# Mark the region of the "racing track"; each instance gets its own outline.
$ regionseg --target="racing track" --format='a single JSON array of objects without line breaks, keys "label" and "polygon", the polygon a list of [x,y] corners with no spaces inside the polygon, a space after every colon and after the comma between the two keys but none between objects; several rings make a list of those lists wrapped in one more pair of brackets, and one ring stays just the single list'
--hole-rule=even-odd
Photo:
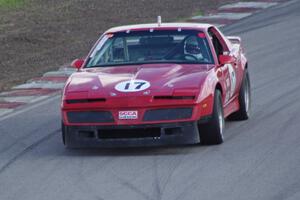
[{"label": "racing track", "polygon": [[26,110],[21,111],[0,120],[0,200],[7,200],[56,200],[70,199],[77,200],[87,199],[110,200],[173,200],[224,199],[233,200],[238,199],[300,200],[300,55],[300,1],[292,1],[270,9],[264,12],[245,19],[238,23],[225,28],[226,34],[237,34],[242,36],[248,54],[250,71],[252,80],[253,102],[253,115],[249,121],[241,122],[227,122],[225,143],[219,146],[191,146],[167,148],[153,148],[98,150],[67,150],[61,145],[60,130],[59,97],[55,97]]}]

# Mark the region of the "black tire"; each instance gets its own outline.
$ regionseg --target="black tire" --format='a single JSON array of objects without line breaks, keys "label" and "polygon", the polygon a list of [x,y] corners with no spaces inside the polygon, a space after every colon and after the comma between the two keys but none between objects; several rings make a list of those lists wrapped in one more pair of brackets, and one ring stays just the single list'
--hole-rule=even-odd
[{"label": "black tire", "polygon": [[216,90],[215,92],[214,99],[213,113],[210,120],[207,123],[203,124],[199,124],[199,128],[200,140],[201,144],[208,145],[215,145],[223,143],[224,139],[223,140],[223,135],[225,124],[223,109],[222,96],[220,91]]},{"label": "black tire", "polygon": [[66,134],[66,127],[64,123],[63,122],[62,120],[61,125],[62,139],[63,144],[66,145],[66,138],[65,140]]},{"label": "black tire", "polygon": [[251,90],[249,74],[246,68],[245,71],[243,81],[240,90],[239,95],[239,99],[240,109],[236,112],[232,114],[228,117],[228,119],[233,120],[245,120],[249,119],[250,115],[251,101]]},{"label": "black tire", "polygon": [[65,148],[69,149],[73,149],[75,148],[72,140],[72,135],[67,125],[65,125],[62,121],[61,125],[62,139],[63,145],[64,143]]},{"label": "black tire", "polygon": [[62,137],[62,141],[64,145],[67,149],[72,149],[72,143],[70,139],[70,133],[68,129],[68,125],[67,127],[62,121],[61,125]]}]

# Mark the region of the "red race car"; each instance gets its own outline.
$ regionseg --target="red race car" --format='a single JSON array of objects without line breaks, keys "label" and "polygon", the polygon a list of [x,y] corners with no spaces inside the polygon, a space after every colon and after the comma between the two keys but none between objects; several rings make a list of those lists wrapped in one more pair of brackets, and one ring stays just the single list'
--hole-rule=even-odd
[{"label": "red race car", "polygon": [[250,102],[250,84],[247,60],[244,54],[240,37],[226,37],[214,26],[209,24],[187,23],[156,23],[117,27],[110,29],[104,33],[96,43],[86,58],[73,61],[72,65],[78,69],[68,80],[64,88],[61,107],[62,115],[62,135],[64,144],[68,147],[74,148],[81,147],[106,147],[168,145],[200,143],[210,145],[222,143],[224,139],[223,135],[225,122],[224,117],[239,120],[245,120],[249,118]]}]

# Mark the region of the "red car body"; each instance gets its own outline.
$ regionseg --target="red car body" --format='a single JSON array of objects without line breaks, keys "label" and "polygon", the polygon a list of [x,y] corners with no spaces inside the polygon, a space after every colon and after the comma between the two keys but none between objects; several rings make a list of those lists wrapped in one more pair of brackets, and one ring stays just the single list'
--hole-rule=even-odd
[{"label": "red car body", "polygon": [[[84,68],[91,53],[83,60],[77,60],[72,63],[79,70],[68,79],[63,92],[61,108],[63,125],[63,140],[67,146],[76,147],[138,146],[172,144],[187,144],[200,142],[201,130],[197,124],[209,121],[214,109],[215,90],[220,91],[222,99],[223,117],[225,118],[239,111],[240,107],[239,95],[247,66],[247,60],[241,46],[241,41],[239,37],[226,37],[215,27],[209,24],[173,23],[167,23],[162,25],[152,24],[136,25],[119,27],[108,30],[101,36],[122,32],[155,30],[195,30],[200,32],[207,40],[214,60],[214,64],[155,63],[149,64],[127,65],[112,67]],[[116,89],[119,83],[133,80],[145,80],[150,86],[144,90],[131,92],[123,92]],[[218,56],[216,48],[222,48],[222,53]],[[145,116],[149,111],[153,111],[152,115]],[[100,38],[91,52],[101,40]],[[216,44],[216,37],[220,44]],[[74,117],[73,114],[79,115]]]}]

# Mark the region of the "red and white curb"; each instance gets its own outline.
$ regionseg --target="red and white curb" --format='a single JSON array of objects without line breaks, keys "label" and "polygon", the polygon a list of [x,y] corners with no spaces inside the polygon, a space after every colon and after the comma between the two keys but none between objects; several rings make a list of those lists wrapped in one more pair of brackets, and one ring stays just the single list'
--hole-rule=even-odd
[{"label": "red and white curb", "polygon": [[[57,71],[53,71],[45,73],[42,77],[34,78],[30,80],[23,84],[13,87],[11,91],[5,92],[0,93],[0,117],[12,112],[20,108],[25,105],[30,104],[47,99],[48,98],[57,94],[64,86],[65,82],[70,75],[76,70],[71,68],[67,65],[62,67]],[[214,12],[206,16],[195,16],[187,20],[188,22],[209,23],[214,24],[219,27],[230,24],[242,19],[262,10],[276,5],[287,0],[263,0],[259,2],[241,2],[230,4],[224,5],[220,7]]]},{"label": "red and white curb", "polygon": [[283,1],[281,0],[264,0],[260,2],[241,2],[230,4],[224,5],[218,8],[217,11],[206,16],[195,16],[188,20],[188,21],[192,22],[209,23],[214,24],[218,27],[220,27],[233,23],[246,17],[248,17],[257,12],[262,10],[276,5],[281,2]]},{"label": "red and white curb", "polygon": [[0,117],[8,114],[24,106],[25,105],[30,104],[44,100],[50,97],[55,95],[60,92],[69,76],[76,71],[76,69],[65,66],[56,71],[48,72],[41,77],[34,78],[30,80],[23,84],[14,87],[9,91],[0,93]]}]

